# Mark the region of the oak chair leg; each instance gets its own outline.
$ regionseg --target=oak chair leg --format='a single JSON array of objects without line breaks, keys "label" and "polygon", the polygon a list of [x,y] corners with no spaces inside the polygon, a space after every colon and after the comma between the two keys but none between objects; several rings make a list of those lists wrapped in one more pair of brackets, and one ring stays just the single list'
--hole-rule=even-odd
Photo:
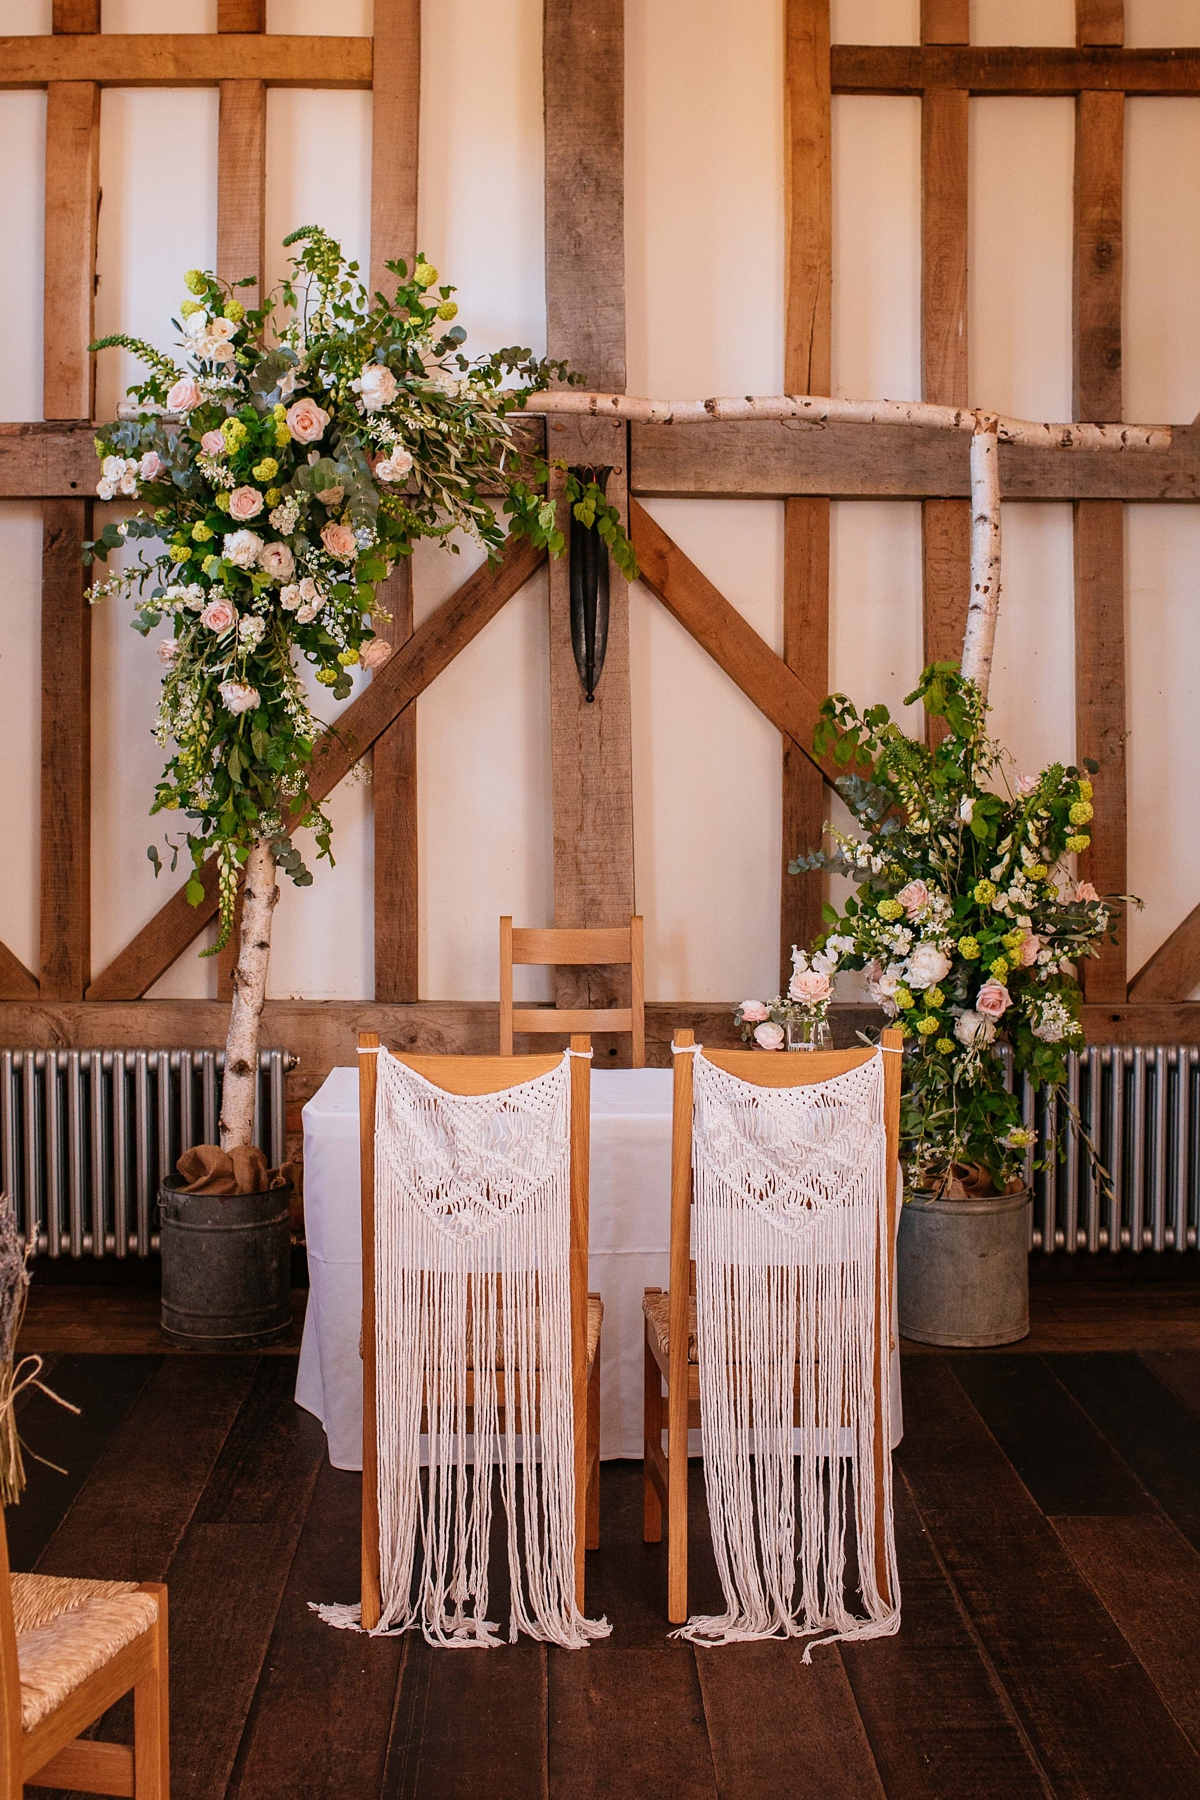
[{"label": "oak chair leg", "polygon": [[668,1424],[667,1479],[668,1575],[668,1619],[673,1624],[685,1624],[688,1614],[688,1391],[686,1370],[681,1383],[669,1383],[667,1397]]},{"label": "oak chair leg", "polygon": [[138,1800],[169,1800],[169,1717],[167,1589],[155,1586],[160,1614],[154,1628],[155,1646],[154,1667],[134,1687],[134,1790]]},{"label": "oak chair leg", "polygon": [[647,1335],[644,1347],[644,1513],[643,1539],[647,1543],[660,1543],[662,1535],[662,1508],[657,1488],[651,1476],[651,1446],[656,1446],[661,1453],[662,1429],[662,1385],[659,1367],[651,1349]]},{"label": "oak chair leg", "polygon": [[588,1550],[598,1549],[600,1542],[600,1403],[601,1397],[600,1374],[601,1352],[598,1343],[588,1382],[587,1411],[588,1472],[585,1545]]}]

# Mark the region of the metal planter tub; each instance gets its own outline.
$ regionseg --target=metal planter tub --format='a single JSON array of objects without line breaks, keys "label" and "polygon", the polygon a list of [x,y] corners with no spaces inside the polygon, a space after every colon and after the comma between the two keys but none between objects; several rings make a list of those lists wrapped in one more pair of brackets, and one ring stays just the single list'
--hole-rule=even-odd
[{"label": "metal planter tub", "polygon": [[936,1345],[972,1347],[1012,1343],[1026,1336],[1029,1330],[1029,1264],[1031,1191],[993,1197],[953,1199],[910,1198],[902,1206],[897,1245],[898,1326],[903,1337]]},{"label": "metal planter tub", "polygon": [[162,1264],[162,1331],[170,1341],[202,1348],[237,1350],[266,1346],[287,1334],[291,1326],[289,1184],[253,1194],[225,1196],[179,1193],[176,1181],[168,1180],[160,1190],[160,1241]]}]

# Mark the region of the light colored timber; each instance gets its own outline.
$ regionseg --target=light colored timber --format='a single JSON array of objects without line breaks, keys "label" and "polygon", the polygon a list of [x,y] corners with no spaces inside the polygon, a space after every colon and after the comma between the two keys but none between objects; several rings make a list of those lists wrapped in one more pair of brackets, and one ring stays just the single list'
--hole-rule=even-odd
[{"label": "light colored timber", "polygon": [[1124,0],[1076,0],[1076,39],[1079,46],[1120,46],[1124,44]]},{"label": "light colored timber", "polygon": [[[47,92],[44,281],[43,413],[48,420],[89,419],[93,409],[93,360],[86,349],[94,336],[93,326],[96,238],[99,198],[100,89],[90,80],[51,82]],[[80,40],[45,38],[47,44]]]},{"label": "light colored timber", "polygon": [[237,289],[237,297],[248,310],[259,305],[263,289],[265,249],[266,87],[261,80],[227,80],[220,83],[218,142],[217,271],[219,277],[233,284],[252,277],[253,287]]},{"label": "light colored timber", "polygon": [[921,44],[966,44],[969,40],[969,0],[921,0],[920,19]]},{"label": "light colored timber", "polygon": [[361,1549],[361,1624],[368,1631],[378,1624],[381,1611],[378,1486],[375,1281],[375,1143],[378,1048],[381,1040],[375,1031],[361,1031],[358,1036],[362,1298],[361,1350],[363,1370],[363,1453]]},{"label": "light colored timber", "polygon": [[0,89],[36,88],[63,81],[89,81],[104,86],[212,86],[227,80],[257,80],[269,85],[318,88],[369,88],[372,83],[372,39],[363,37],[238,34],[140,34],[112,32],[92,35],[0,37]]},{"label": "light colored timber", "polygon": [[[642,919],[635,915],[624,928],[514,928],[510,916],[500,918],[500,1054],[512,1055],[514,1032],[536,1034],[574,1032],[630,1034],[630,1066],[642,1067],[645,1061],[644,979],[644,936]],[[526,966],[585,967],[591,970],[625,965],[629,970],[630,1006],[597,1008],[529,1007],[513,1009],[513,964]]]}]

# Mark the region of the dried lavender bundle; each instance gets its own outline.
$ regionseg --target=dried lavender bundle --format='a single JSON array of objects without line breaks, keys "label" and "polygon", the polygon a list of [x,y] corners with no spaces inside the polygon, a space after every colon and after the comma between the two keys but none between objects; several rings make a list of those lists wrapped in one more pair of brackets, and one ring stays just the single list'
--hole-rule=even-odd
[{"label": "dried lavender bundle", "polygon": [[0,1505],[8,1506],[18,1500],[25,1485],[25,1473],[15,1417],[15,1348],[25,1307],[29,1284],[27,1255],[21,1244],[13,1204],[7,1196],[0,1196]]}]

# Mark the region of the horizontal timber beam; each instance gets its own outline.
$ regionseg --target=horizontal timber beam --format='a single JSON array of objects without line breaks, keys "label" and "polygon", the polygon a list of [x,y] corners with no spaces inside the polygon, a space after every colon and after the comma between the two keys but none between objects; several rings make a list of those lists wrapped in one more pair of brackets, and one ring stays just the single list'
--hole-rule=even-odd
[{"label": "horizontal timber beam", "polygon": [[[315,801],[323,800],[384,731],[482,630],[546,559],[546,551],[533,548],[526,539],[508,539],[501,563],[478,568],[401,646],[319,742],[308,786]],[[193,908],[181,887],[87,989],[88,1002],[139,1000],[195,939],[219,909],[215,861],[209,857],[199,872],[205,899]]]},{"label": "horizontal timber beam", "polygon": [[[970,493],[970,435],[894,424],[816,424],[800,421],[713,421],[705,423],[630,425],[631,491],[646,497],[787,497],[804,493],[839,498],[907,498],[968,497]],[[1200,498],[1200,430],[1179,425],[1168,449],[1131,452],[1074,449],[1068,452],[1009,444],[1000,445],[1001,488],[1004,499],[1070,500],[1193,501]]]},{"label": "horizontal timber beam", "polygon": [[115,33],[0,37],[0,89],[36,88],[63,81],[88,81],[104,86],[207,86],[230,80],[260,80],[269,85],[314,88],[370,88],[372,81],[372,39],[365,37],[264,34],[135,34]]},{"label": "horizontal timber beam", "polygon": [[930,88],[964,89],[976,94],[1073,95],[1087,90],[1166,96],[1200,93],[1200,48],[1126,49],[1122,47],[995,47],[956,45],[892,46],[838,44],[831,51],[832,85],[834,92],[919,94]]}]

